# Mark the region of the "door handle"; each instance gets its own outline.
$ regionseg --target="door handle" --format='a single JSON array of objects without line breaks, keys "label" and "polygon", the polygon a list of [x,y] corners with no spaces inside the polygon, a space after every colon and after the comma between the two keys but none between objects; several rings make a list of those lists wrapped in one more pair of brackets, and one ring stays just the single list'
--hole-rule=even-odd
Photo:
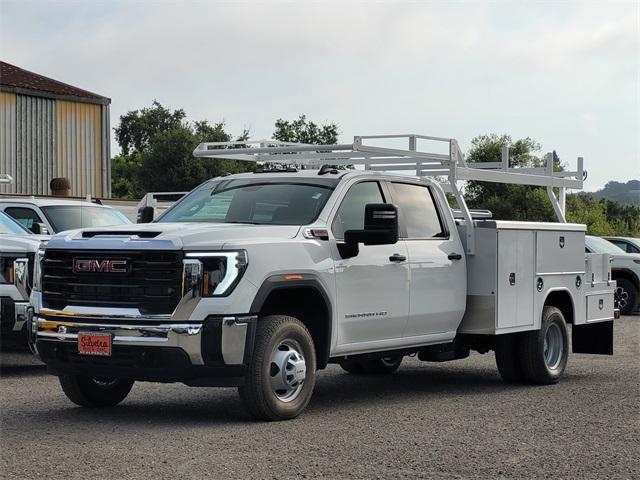
[{"label": "door handle", "polygon": [[406,261],[406,256],[395,253],[397,254],[390,255],[389,260],[392,262],[401,262]]},{"label": "door handle", "polygon": [[451,260],[458,260],[462,259],[462,254],[452,253],[448,255],[448,259]]}]

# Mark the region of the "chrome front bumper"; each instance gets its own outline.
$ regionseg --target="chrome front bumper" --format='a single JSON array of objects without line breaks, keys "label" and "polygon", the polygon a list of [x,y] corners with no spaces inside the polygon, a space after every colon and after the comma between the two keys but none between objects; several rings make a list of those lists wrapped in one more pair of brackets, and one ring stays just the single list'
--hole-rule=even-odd
[{"label": "chrome front bumper", "polygon": [[[46,318],[37,314],[29,316],[30,343],[37,345],[38,340],[77,343],[78,332],[96,332],[111,333],[113,337],[113,345],[156,347],[172,347],[179,348],[186,352],[193,365],[205,365],[202,350],[204,322],[170,323],[159,323],[150,321],[147,325],[142,318],[133,323],[117,323],[117,319],[71,318],[61,312],[59,319],[48,310]],[[258,318],[254,315],[223,316],[220,341],[223,360],[226,365],[239,365],[243,363],[249,324]]]}]

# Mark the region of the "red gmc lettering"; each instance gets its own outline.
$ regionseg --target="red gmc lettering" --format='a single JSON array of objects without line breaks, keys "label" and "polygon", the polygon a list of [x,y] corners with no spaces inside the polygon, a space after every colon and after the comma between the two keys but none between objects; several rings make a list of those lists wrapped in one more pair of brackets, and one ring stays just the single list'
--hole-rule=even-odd
[{"label": "red gmc lettering", "polygon": [[75,272],[80,273],[127,273],[127,260],[113,260],[105,259],[101,260],[95,259],[75,259],[73,268]]}]

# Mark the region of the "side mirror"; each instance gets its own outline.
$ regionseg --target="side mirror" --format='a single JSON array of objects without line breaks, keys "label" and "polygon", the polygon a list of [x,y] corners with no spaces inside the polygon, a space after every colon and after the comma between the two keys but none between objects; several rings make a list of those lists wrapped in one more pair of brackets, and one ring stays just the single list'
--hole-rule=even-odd
[{"label": "side mirror", "polygon": [[49,235],[49,233],[48,229],[44,223],[34,222],[32,225],[31,230],[34,234],[45,235]]},{"label": "side mirror", "polygon": [[398,240],[398,214],[397,207],[392,204],[367,204],[365,208],[364,230],[349,230],[344,233],[345,244],[357,244],[362,243],[366,245],[372,245],[395,244]]},{"label": "side mirror", "polygon": [[137,223],[151,223],[154,219],[154,208],[150,206],[146,206],[138,210],[137,221]]}]

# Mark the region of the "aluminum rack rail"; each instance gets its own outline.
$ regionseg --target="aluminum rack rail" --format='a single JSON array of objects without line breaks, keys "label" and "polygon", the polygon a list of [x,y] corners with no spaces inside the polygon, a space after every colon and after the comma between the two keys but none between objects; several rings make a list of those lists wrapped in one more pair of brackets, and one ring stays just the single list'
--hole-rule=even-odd
[{"label": "aluminum rack rail", "polygon": [[[500,162],[467,163],[456,139],[412,134],[396,135],[355,136],[352,144],[315,145],[268,140],[200,143],[193,153],[194,157],[203,157],[244,161],[293,165],[309,168],[318,168],[323,165],[361,167],[366,170],[406,172],[421,177],[433,177],[440,182],[444,190],[454,196],[467,226],[467,254],[475,254],[475,234],[474,221],[461,192],[459,182],[469,180],[545,187],[559,222],[565,222],[566,189],[582,189],[586,173],[583,169],[583,158],[578,156],[576,171],[553,172],[553,154],[545,155],[545,166],[533,168],[510,167],[508,148],[503,148]],[[401,148],[391,148],[383,143],[401,144]]]}]

